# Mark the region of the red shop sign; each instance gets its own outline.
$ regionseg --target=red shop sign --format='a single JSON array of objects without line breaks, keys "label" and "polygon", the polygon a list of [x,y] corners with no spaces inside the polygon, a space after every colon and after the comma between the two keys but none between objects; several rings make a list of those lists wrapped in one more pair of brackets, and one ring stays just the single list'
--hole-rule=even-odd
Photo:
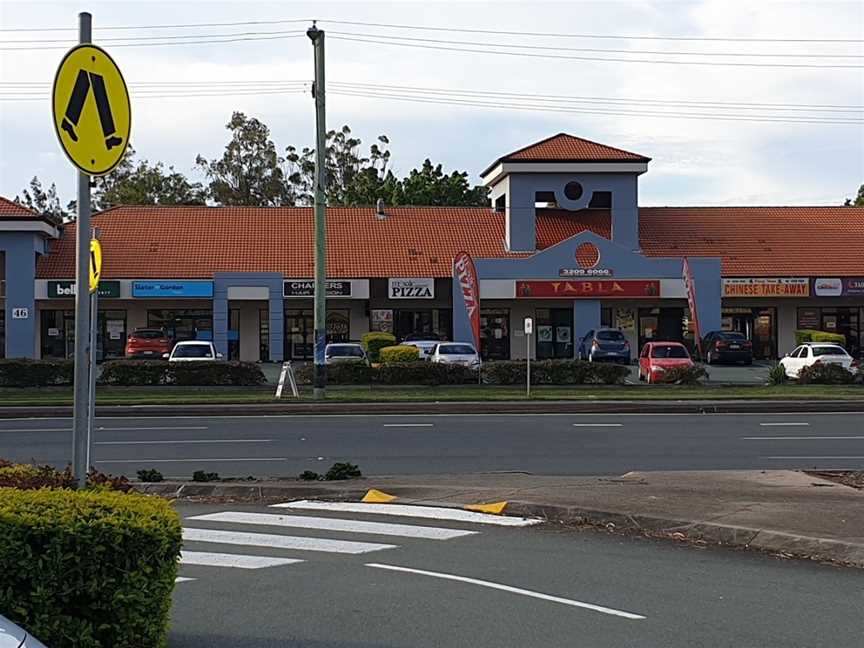
[{"label": "red shop sign", "polygon": [[651,297],[655,298],[660,296],[660,280],[578,280],[576,281],[516,281],[516,297],[523,299],[568,299],[591,298],[630,298]]}]

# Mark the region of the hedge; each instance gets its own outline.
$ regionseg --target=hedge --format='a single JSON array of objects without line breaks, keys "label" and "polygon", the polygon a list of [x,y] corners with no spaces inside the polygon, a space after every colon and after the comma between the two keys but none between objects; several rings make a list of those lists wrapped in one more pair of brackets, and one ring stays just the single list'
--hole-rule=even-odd
[{"label": "hedge", "polygon": [[708,378],[708,373],[704,366],[698,365],[692,365],[688,366],[674,366],[667,369],[661,373],[653,373],[652,382],[661,383],[683,385],[699,385],[704,380]]},{"label": "hedge", "polygon": [[794,333],[797,346],[809,342],[821,342],[839,344],[843,347],[846,343],[846,337],[841,334],[827,332],[815,330],[803,329],[797,329]]},{"label": "hedge", "polygon": [[[69,466],[62,471],[48,465],[24,464],[15,464],[0,457],[0,488],[14,488],[26,490],[45,488],[60,489],[73,489],[77,487],[77,482]],[[107,488],[124,492],[131,490],[131,486],[125,476],[116,476],[91,469],[87,477],[87,486],[91,488]]]},{"label": "hedge", "polygon": [[379,352],[381,348],[388,347],[395,345],[396,339],[393,334],[384,332],[371,332],[364,334],[361,338],[361,344],[366,351],[369,361],[376,363],[380,361]]},{"label": "hedge", "polygon": [[[539,360],[531,363],[531,384],[566,385],[595,384],[622,384],[629,375],[629,368],[621,365],[588,362],[580,360]],[[507,385],[526,384],[526,363],[522,361],[497,361],[484,364],[482,368],[483,381],[488,384]]]},{"label": "hedge", "polygon": [[443,363],[434,363],[426,361],[387,363],[381,365],[377,370],[377,381],[382,384],[391,385],[445,385],[462,384],[470,381],[477,382],[477,372],[463,365]]},{"label": "hedge", "polygon": [[396,362],[413,362],[420,359],[420,350],[418,347],[409,345],[385,346],[379,350],[379,357],[380,361],[385,363]]},{"label": "hedge", "polygon": [[167,501],[155,497],[111,491],[23,490],[0,488],[0,573],[4,576],[0,592],[0,613],[26,629],[51,648],[165,648],[171,601],[182,541],[180,520]]},{"label": "hedge", "polygon": [[[368,384],[372,382],[374,370],[363,360],[353,360],[334,363],[327,366],[327,384],[349,385]],[[295,380],[301,385],[311,385],[313,381],[314,366],[311,363],[294,367]]]},{"label": "hedge", "polygon": [[840,365],[829,363],[819,363],[800,368],[798,375],[798,382],[801,384],[823,384],[828,385],[851,384],[855,381],[855,374]]},{"label": "hedge", "polygon": [[111,385],[131,386],[168,384],[186,386],[249,386],[262,384],[267,380],[257,363],[232,361],[226,362],[202,361],[180,362],[171,363],[159,360],[118,359],[105,362],[102,366],[101,383]]},{"label": "hedge", "polygon": [[74,376],[74,364],[72,360],[41,360],[19,359],[0,359],[0,386],[7,387],[35,387],[72,385]]}]

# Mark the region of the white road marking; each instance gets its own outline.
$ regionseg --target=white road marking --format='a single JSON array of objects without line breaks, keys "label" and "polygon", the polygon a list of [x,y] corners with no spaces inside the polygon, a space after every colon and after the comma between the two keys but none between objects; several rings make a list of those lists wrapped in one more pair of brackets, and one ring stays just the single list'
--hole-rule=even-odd
[{"label": "white road marking", "polygon": [[768,427],[805,427],[810,426],[810,423],[804,422],[761,422],[759,426]]},{"label": "white road marking", "polygon": [[266,556],[232,554],[207,552],[181,551],[181,564],[192,565],[249,569],[257,569],[303,562],[303,560],[297,559]]},{"label": "white road marking", "polygon": [[16,429],[0,428],[0,432],[20,433],[37,432],[72,432],[71,428],[30,428]]},{"label": "white road marking", "polygon": [[322,530],[383,535],[438,540],[444,540],[479,533],[474,531],[411,525],[328,518],[228,511],[194,516],[186,519],[219,522],[316,529]]},{"label": "white road marking", "polygon": [[621,427],[624,425],[620,423],[573,423],[572,426],[575,427]]},{"label": "white road marking", "polygon": [[196,440],[184,439],[180,440],[131,441],[100,441],[94,442],[94,445],[146,445],[175,444],[212,444],[235,443],[268,443],[273,441],[270,439],[218,439]]},{"label": "white road marking", "polygon": [[205,430],[209,428],[206,426],[162,426],[158,427],[97,427],[96,431],[162,431],[185,430]]},{"label": "white road marking", "polygon": [[359,554],[386,549],[396,548],[396,545],[293,536],[226,531],[194,528],[183,528],[183,540],[190,541],[265,547],[273,547],[285,549],[351,554]]},{"label": "white road marking", "polygon": [[432,423],[385,423],[382,427],[432,427],[435,425]]},{"label": "white road marking", "polygon": [[440,520],[485,524],[501,526],[521,527],[543,523],[540,518],[507,517],[453,508],[420,506],[416,505],[382,504],[351,502],[331,502],[308,500],[300,500],[272,505],[272,507],[341,512],[379,514]]},{"label": "white road marking", "polygon": [[366,563],[367,567],[408,573],[472,584],[530,597],[594,611],[633,620],[641,620],[646,618],[645,616],[625,611],[547,594],[535,591],[518,588],[498,583],[446,573],[428,571],[391,565],[374,563]]},{"label": "white road marking", "polygon": [[860,440],[864,439],[864,436],[756,436],[752,437],[741,437],[742,440]]},{"label": "white road marking", "polygon": [[179,576],[175,578],[175,583],[187,582],[196,580],[195,578],[185,577],[181,577]]},{"label": "white road marking", "polygon": [[859,456],[763,456],[759,458],[773,460],[859,460],[864,459],[864,455]]},{"label": "white road marking", "polygon": [[126,459],[104,460],[97,461],[96,463],[163,463],[186,462],[228,462],[247,461],[251,462],[258,461],[286,461],[289,459],[280,457],[268,458],[237,458],[233,457],[221,458],[211,458],[167,459]]}]

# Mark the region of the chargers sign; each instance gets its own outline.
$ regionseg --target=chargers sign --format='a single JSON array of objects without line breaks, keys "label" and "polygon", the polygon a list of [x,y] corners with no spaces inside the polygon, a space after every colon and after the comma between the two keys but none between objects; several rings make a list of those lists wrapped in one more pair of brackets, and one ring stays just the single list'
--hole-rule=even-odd
[{"label": "chargers sign", "polygon": [[390,299],[434,299],[435,291],[434,278],[390,278],[388,281],[388,295]]}]

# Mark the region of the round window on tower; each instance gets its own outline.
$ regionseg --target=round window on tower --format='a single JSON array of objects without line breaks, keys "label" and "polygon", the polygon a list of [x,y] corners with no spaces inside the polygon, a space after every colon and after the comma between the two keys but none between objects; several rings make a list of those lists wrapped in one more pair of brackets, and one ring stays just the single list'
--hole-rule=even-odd
[{"label": "round window on tower", "polygon": [[600,250],[592,243],[586,242],[579,245],[575,252],[575,260],[582,269],[587,270],[593,268],[598,265],[600,258]]},{"label": "round window on tower", "polygon": [[567,199],[574,201],[578,200],[582,197],[583,193],[583,187],[579,182],[575,181],[571,181],[566,184],[564,188],[564,192]]}]

